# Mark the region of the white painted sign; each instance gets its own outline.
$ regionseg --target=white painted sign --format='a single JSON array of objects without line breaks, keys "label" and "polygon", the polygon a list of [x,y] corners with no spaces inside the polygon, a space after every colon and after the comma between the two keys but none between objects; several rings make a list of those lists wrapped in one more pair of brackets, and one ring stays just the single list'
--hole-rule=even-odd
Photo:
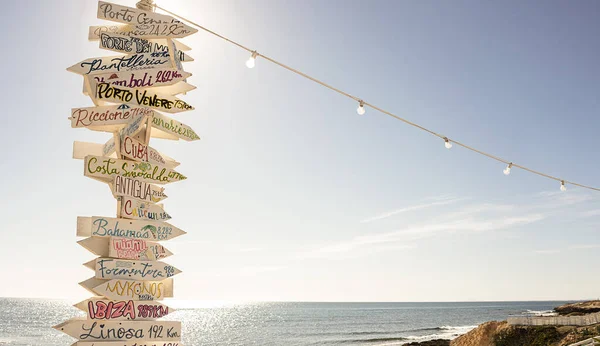
[{"label": "white painted sign", "polygon": [[166,263],[159,261],[146,261],[128,260],[108,258],[98,258],[83,265],[95,271],[95,277],[99,279],[120,279],[146,281],[158,281],[175,276],[182,271]]},{"label": "white painted sign", "polygon": [[161,281],[146,281],[124,280],[117,279],[109,280],[103,280],[95,278],[91,278],[80,283],[81,286],[96,295],[105,297],[110,300],[117,300],[130,299],[138,301],[151,301],[160,300],[173,297],[173,279],[171,278]]},{"label": "white painted sign", "polygon": [[121,259],[139,260],[150,261],[155,261],[163,259],[172,255],[172,252],[159,243],[140,239],[135,239],[116,237],[90,237],[79,241],[78,244],[99,257],[107,257]]},{"label": "white painted sign", "polygon": [[152,148],[129,136],[122,137],[121,146],[121,154],[126,157],[139,162],[148,162],[154,164],[167,165],[167,161],[162,156],[159,152]]},{"label": "white painted sign", "polygon": [[188,36],[197,32],[198,30],[189,26],[170,16],[142,10],[135,8],[99,1],[97,16],[99,19],[103,19],[131,25],[135,29],[131,29],[135,36],[145,38],[178,38]]},{"label": "white painted sign", "polygon": [[143,340],[156,340],[179,341],[181,337],[181,322],[169,321],[98,321],[78,319],[72,319],[53,327],[53,328],[81,341],[96,341]]},{"label": "white painted sign", "polygon": [[146,107],[135,106],[124,104],[118,105],[96,107],[72,108],[70,119],[72,128],[84,128],[97,129],[111,132],[121,128],[124,125],[129,123],[135,118],[147,115],[152,115],[154,111]]},{"label": "white painted sign", "polygon": [[[171,68],[159,67],[157,68],[120,72],[101,73],[90,76],[90,82],[93,90],[96,83],[108,83],[112,85],[130,88],[152,88],[153,91],[160,92],[161,90],[187,92],[196,88],[191,85],[184,82],[192,74],[190,73]],[[168,85],[172,88],[167,89]]]},{"label": "white painted sign", "polygon": [[115,176],[114,182],[110,183],[112,192],[114,196],[119,196],[130,197],[152,203],[156,203],[168,197],[164,194],[164,190],[165,189],[137,179],[121,176]]},{"label": "white painted sign", "polygon": [[159,94],[155,92],[145,89],[129,88],[112,85],[108,83],[97,83],[94,98],[100,101],[115,103],[128,103],[140,106],[151,108],[169,113],[175,113],[192,110],[195,108],[184,101],[170,95]]},{"label": "white painted sign", "polygon": [[[91,41],[96,41],[101,39],[101,34],[106,33],[116,34],[129,37],[136,37],[133,31],[131,31],[135,29],[132,25],[104,25],[100,26],[90,26],[88,33],[88,39]],[[177,50],[182,51],[190,51],[192,48],[179,41],[175,39],[172,39],[176,46]],[[148,39],[150,42],[165,45],[166,43],[166,39]]]},{"label": "white painted sign", "polygon": [[140,54],[136,54],[120,56],[100,57],[90,58],[82,61],[66,69],[74,73],[82,75],[89,75],[110,73],[123,72],[138,70],[157,69],[161,68],[165,69],[172,68],[172,63],[169,57],[153,57],[151,54],[144,53]]},{"label": "white painted sign", "polygon": [[113,181],[117,175],[128,177],[151,183],[165,184],[179,181],[187,179],[185,176],[165,166],[144,162],[138,162],[125,160],[115,159],[108,157],[90,155],[85,157],[84,162],[84,175],[90,177],[106,182]]},{"label": "white painted sign", "polygon": [[[81,142],[75,141],[73,144],[73,158],[83,160],[86,156],[90,155],[99,156],[103,156],[103,149],[104,145],[96,143],[85,142]],[[165,160],[165,166],[171,168],[177,167],[180,163],[165,155],[159,153]],[[113,150],[109,157],[116,159],[116,155]],[[161,200],[149,200],[143,199],[149,202],[157,202]],[[142,199],[143,198],[135,197],[134,198]]]},{"label": "white painted sign", "polygon": [[121,216],[128,219],[145,220],[166,221],[172,218],[170,215],[164,211],[162,205],[153,204],[151,203],[135,199],[127,198],[123,197],[121,201]]},{"label": "white painted sign", "polygon": [[[102,32],[99,37],[99,46],[100,48],[127,54],[133,54],[148,53],[157,56],[170,57],[170,50],[166,39],[162,39],[150,40],[137,37],[108,32]],[[178,60],[182,62],[188,62],[195,60],[179,49],[178,50],[176,45],[175,49],[175,53]]]},{"label": "white painted sign", "polygon": [[182,123],[162,114],[155,112],[152,119],[152,127],[163,131],[170,134],[174,135],[183,140],[190,141],[199,140],[200,138],[192,128]]},{"label": "white painted sign", "polygon": [[154,221],[134,220],[93,216],[94,217],[77,217],[77,236],[82,237],[98,236],[99,237],[120,237],[153,241],[158,241],[169,240],[187,233],[169,223]]},{"label": "white painted sign", "polygon": [[98,343],[96,342],[76,342],[70,346],[185,346],[181,342],[177,341],[166,341],[162,340],[160,341],[136,340],[134,341],[107,342]]},{"label": "white painted sign", "polygon": [[101,298],[92,298],[83,301],[73,306],[85,312],[87,320],[138,320],[142,321],[147,320],[153,320],[164,317],[175,310],[159,302],[147,301],[121,300],[114,301]]}]

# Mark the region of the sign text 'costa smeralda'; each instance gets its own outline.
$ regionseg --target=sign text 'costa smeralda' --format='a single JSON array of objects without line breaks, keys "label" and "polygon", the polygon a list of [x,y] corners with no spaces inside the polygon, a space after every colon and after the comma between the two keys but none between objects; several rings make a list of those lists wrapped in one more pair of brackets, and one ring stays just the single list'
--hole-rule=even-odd
[{"label": "sign text 'costa smeralda'", "polygon": [[92,236],[101,237],[118,237],[156,241],[169,240],[187,233],[182,230],[165,222],[137,220],[92,216],[94,217],[77,217],[77,236],[82,237],[88,237]]},{"label": "sign text 'costa smeralda'", "polygon": [[100,257],[107,257],[119,259],[139,260],[148,261],[155,261],[163,259],[172,255],[172,252],[159,243],[140,239],[136,239],[116,237],[90,237],[82,240],[78,241],[80,245],[92,253]]},{"label": "sign text 'costa smeralda'", "polygon": [[119,279],[107,280],[98,279],[94,277],[80,283],[81,286],[96,295],[105,297],[111,300],[118,300],[129,299],[139,301],[151,301],[160,300],[173,297],[173,279],[171,278],[160,281],[146,281],[124,280]]},{"label": "sign text 'costa smeralda'", "polygon": [[114,180],[116,176],[121,176],[138,179],[138,180],[152,183],[165,184],[180,181],[187,179],[185,176],[167,167],[146,162],[139,162],[116,159],[110,157],[96,156],[91,155],[85,157],[84,164],[84,175],[90,177],[96,178],[107,182]]},{"label": "sign text 'costa smeralda'", "polygon": [[159,302],[145,301],[123,300],[112,301],[101,298],[91,298],[74,305],[77,308],[85,312],[88,320],[152,320],[164,317],[175,310]]}]

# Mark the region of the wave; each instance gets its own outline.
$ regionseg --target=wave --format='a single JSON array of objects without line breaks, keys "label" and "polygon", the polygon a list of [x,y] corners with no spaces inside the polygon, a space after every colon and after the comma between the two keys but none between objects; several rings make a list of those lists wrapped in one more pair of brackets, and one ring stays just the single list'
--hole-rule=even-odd
[{"label": "wave", "polygon": [[[474,325],[466,326],[443,326],[426,328],[422,328],[400,331],[371,331],[373,332],[363,331],[350,332],[345,335],[356,337],[343,340],[337,340],[337,342],[346,344],[355,344],[359,343],[366,344],[373,344],[379,346],[401,345],[410,342],[419,342],[440,339],[453,339],[458,336],[464,334],[477,327]],[[409,335],[412,333],[420,334],[423,332],[430,332],[423,335]],[[410,334],[408,335],[401,335],[403,334]],[[362,339],[360,336],[364,336]]]},{"label": "wave", "polygon": [[531,316],[555,316],[558,314],[553,310],[529,310],[529,309],[523,312],[522,311],[522,315]]}]

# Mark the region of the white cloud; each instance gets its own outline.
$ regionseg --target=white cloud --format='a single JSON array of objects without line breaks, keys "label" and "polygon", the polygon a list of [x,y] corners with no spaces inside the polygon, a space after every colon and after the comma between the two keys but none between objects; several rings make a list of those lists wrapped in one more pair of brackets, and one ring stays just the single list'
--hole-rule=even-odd
[{"label": "white cloud", "polygon": [[455,203],[465,199],[457,198],[453,198],[446,196],[439,196],[437,197],[429,198],[425,200],[434,200],[433,202],[423,203],[415,205],[402,208],[362,220],[361,223],[367,223],[387,218],[402,213],[424,209],[436,206],[445,205]]},{"label": "white cloud", "polygon": [[550,249],[546,250],[535,250],[534,253],[539,254],[556,254],[561,252],[561,250],[555,249]]}]

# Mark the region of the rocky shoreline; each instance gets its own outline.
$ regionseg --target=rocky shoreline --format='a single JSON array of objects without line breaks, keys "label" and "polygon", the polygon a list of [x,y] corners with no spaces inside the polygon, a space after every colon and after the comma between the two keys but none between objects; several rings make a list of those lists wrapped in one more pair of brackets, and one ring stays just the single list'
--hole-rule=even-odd
[{"label": "rocky shoreline", "polygon": [[[600,324],[585,326],[524,326],[510,325],[505,321],[491,321],[482,324],[469,332],[460,336],[453,340],[445,340],[441,339],[422,342],[414,342],[403,346],[565,346],[600,335]],[[567,304],[557,307],[553,310],[561,316],[577,316],[600,312],[600,300]]]}]

